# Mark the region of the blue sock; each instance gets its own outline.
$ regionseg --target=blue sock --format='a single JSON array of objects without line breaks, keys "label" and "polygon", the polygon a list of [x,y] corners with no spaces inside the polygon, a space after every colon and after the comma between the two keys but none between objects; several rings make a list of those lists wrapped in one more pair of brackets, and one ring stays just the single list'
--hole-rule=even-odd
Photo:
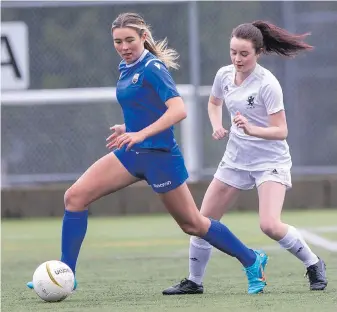
[{"label": "blue sock", "polygon": [[202,238],[221,251],[233,257],[235,257],[241,262],[244,267],[248,267],[254,264],[256,260],[256,255],[254,251],[243,244],[227,227],[218,221],[210,219],[211,221],[211,225],[206,235]]},{"label": "blue sock", "polygon": [[61,261],[68,265],[72,270],[75,274],[76,263],[82,243],[86,233],[88,220],[88,210],[81,211],[77,212],[69,211],[65,210],[63,221],[62,232],[62,252]]}]

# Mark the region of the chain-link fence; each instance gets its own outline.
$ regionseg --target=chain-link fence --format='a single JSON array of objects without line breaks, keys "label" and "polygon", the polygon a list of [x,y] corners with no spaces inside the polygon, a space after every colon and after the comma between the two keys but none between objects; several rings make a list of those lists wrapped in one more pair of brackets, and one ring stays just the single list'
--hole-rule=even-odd
[{"label": "chain-link fence", "polygon": [[[259,19],[268,20],[291,31],[312,33],[308,41],[316,47],[314,51],[300,56],[293,61],[274,56],[261,57],[261,64],[271,70],[278,78],[283,86],[289,131],[289,140],[294,166],[320,167],[316,171],[329,166],[337,166],[337,2],[257,2],[197,2],[198,8],[200,59],[200,85],[211,85],[218,67],[229,64],[229,37],[232,29],[238,24]],[[104,2],[70,3],[66,6],[45,6],[41,3],[32,6],[26,1],[21,5],[3,2],[1,14],[2,22],[13,21],[22,21],[28,25],[29,37],[30,89],[81,88],[115,86],[118,76],[117,68],[119,59],[113,47],[110,31],[111,23],[119,13],[128,11],[139,12],[152,27],[155,39],[168,38],[169,44],[179,52],[181,69],[172,73],[177,84],[191,84],[190,66],[192,54],[189,50],[190,40],[189,17],[189,2],[139,3]],[[6,174],[51,174],[66,173],[78,175],[96,159],[106,153],[105,142],[109,125],[121,122],[121,113],[118,103],[102,103],[75,105],[2,106],[2,164]],[[207,114],[207,97],[203,96],[199,102],[201,114],[203,169],[216,167],[225,149],[224,143],[214,142],[211,138],[211,129]],[[224,125],[229,125],[228,115],[224,109]]]}]

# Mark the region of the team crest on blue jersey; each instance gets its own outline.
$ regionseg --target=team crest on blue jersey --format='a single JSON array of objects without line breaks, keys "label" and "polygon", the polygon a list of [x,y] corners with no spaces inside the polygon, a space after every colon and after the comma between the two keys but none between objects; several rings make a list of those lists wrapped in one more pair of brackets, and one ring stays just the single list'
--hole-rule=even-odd
[{"label": "team crest on blue jersey", "polygon": [[156,62],[155,64],[154,62],[154,66],[156,66],[159,70],[160,68],[160,64]]},{"label": "team crest on blue jersey", "polygon": [[137,73],[133,76],[132,81],[133,84],[137,83],[137,82],[139,78],[139,73]]}]

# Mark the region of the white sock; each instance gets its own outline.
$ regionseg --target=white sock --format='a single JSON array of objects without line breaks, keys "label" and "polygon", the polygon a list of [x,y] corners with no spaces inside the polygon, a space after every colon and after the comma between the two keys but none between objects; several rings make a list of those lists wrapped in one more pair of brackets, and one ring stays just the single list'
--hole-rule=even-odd
[{"label": "white sock", "polygon": [[199,285],[201,285],[204,277],[206,266],[210,258],[212,250],[212,245],[200,238],[193,236],[190,238],[189,259],[189,269],[190,273],[188,279],[194,282]]},{"label": "white sock", "polygon": [[317,256],[313,253],[299,232],[295,227],[289,225],[287,234],[278,242],[280,245],[294,255],[303,262],[306,267],[308,267],[318,262],[319,260]]}]

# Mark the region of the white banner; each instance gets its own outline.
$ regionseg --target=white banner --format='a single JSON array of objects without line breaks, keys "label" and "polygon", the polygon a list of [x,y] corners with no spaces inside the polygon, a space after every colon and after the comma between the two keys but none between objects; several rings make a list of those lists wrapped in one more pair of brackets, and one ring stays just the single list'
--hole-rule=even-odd
[{"label": "white banner", "polygon": [[28,28],[26,24],[22,22],[3,22],[1,25],[1,90],[14,90],[27,89],[29,85],[29,58],[28,35]]}]

